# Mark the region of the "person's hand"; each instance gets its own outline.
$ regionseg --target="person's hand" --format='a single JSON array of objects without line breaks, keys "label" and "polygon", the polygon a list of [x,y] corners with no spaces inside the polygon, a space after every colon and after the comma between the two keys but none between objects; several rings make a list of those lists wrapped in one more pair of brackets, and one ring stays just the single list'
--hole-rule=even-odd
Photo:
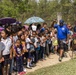
[{"label": "person's hand", "polygon": [[67,44],[70,42],[67,40],[66,43]]},{"label": "person's hand", "polygon": [[57,20],[53,20],[54,23],[57,23]]},{"label": "person's hand", "polygon": [[12,59],[12,55],[10,55],[10,59]]},{"label": "person's hand", "polygon": [[19,55],[22,56],[24,54]]},{"label": "person's hand", "polygon": [[0,64],[2,61],[2,59],[0,59]]},{"label": "person's hand", "polygon": [[2,56],[2,61],[3,63],[4,59]]},{"label": "person's hand", "polygon": [[15,55],[12,56],[15,57]]},{"label": "person's hand", "polygon": [[0,63],[4,61],[4,60],[3,56],[0,60]]},{"label": "person's hand", "polygon": [[28,50],[25,50],[25,52],[28,52]]},{"label": "person's hand", "polygon": [[16,56],[20,57],[20,55],[18,55]]}]

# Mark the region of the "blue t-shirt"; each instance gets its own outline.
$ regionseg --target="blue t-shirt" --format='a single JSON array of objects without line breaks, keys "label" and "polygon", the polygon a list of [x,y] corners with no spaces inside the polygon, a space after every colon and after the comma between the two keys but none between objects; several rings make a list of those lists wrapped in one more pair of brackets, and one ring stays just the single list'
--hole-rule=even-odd
[{"label": "blue t-shirt", "polygon": [[69,31],[66,25],[61,26],[56,24],[55,23],[54,28],[57,28],[57,38],[61,40],[67,39],[67,34],[69,34]]}]

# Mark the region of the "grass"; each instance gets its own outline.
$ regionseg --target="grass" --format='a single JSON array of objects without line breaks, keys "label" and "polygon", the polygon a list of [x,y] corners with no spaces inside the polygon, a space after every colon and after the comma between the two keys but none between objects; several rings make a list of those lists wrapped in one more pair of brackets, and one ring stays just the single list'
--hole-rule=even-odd
[{"label": "grass", "polygon": [[[44,68],[37,70],[34,72],[32,72],[25,75],[76,75],[76,59],[75,59],[65,62],[52,66]],[[47,63],[46,62],[46,64],[47,64]]]}]

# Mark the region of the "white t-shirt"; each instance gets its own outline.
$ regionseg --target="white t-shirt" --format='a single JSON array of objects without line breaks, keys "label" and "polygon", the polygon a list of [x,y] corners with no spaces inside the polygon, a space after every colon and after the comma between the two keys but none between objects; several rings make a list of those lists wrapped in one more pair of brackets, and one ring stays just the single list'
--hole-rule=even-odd
[{"label": "white t-shirt", "polygon": [[21,48],[17,48],[18,55],[19,54],[21,54]]},{"label": "white t-shirt", "polygon": [[40,39],[41,41],[41,46],[45,47],[45,42],[44,41],[45,37],[42,36]]},{"label": "white t-shirt", "polygon": [[37,27],[38,26],[32,25],[32,30],[35,31],[36,31]]},{"label": "white t-shirt", "polygon": [[7,55],[10,54],[10,49],[12,45],[12,42],[10,38],[6,38],[8,39],[1,39],[1,42],[5,45],[5,49],[3,51],[3,55]]},{"label": "white t-shirt", "polygon": [[30,44],[31,40],[28,38],[26,38],[26,48],[29,49],[30,49]]},{"label": "white t-shirt", "polygon": [[35,37],[35,41],[34,45],[37,46],[38,39],[36,38],[38,37]]},{"label": "white t-shirt", "polygon": [[17,35],[15,36],[13,36],[13,42],[15,43],[17,41],[18,37]]}]

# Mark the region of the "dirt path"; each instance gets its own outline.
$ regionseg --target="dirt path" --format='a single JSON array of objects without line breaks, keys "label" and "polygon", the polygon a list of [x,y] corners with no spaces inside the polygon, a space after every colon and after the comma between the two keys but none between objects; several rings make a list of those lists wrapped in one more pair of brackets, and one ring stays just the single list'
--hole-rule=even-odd
[{"label": "dirt path", "polygon": [[[59,56],[57,54],[53,54],[48,57],[50,58],[45,58],[47,59],[43,61],[39,61],[36,65],[37,66],[33,68],[29,70],[30,69],[27,69],[27,73],[30,72],[34,72],[34,71],[39,69],[42,68],[46,67],[60,63],[62,63],[58,61]],[[62,62],[69,61],[71,59],[72,53],[70,50],[67,54],[68,57],[66,58],[65,56],[62,61]]]}]

